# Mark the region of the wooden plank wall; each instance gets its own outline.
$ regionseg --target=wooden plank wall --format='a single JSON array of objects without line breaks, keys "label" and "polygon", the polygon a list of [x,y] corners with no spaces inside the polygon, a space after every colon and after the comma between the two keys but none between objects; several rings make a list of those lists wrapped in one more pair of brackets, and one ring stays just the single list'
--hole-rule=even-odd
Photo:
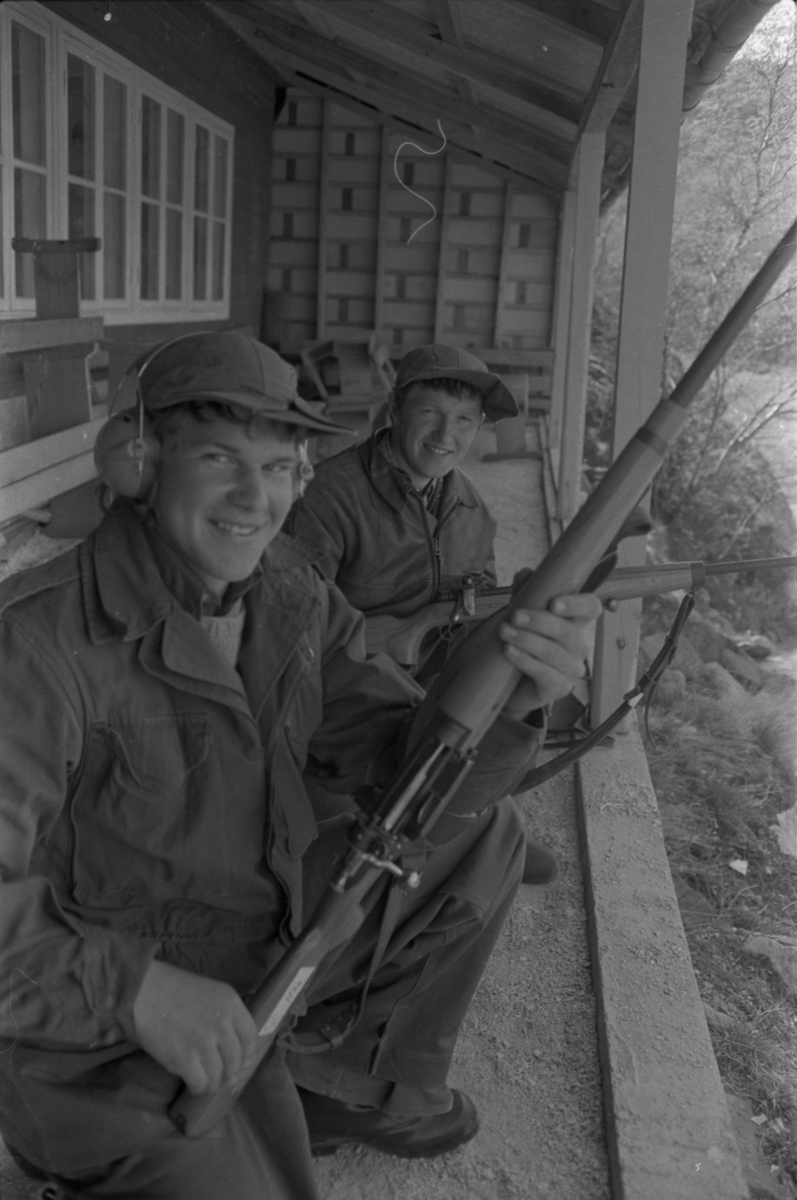
[{"label": "wooden plank wall", "polygon": [[[436,219],[422,228],[432,210],[400,185],[394,170],[395,153],[406,137],[375,124],[339,104],[291,89],[274,129],[271,246],[265,338],[284,353],[293,356],[308,342],[374,328],[396,357],[413,346],[439,340],[476,350],[489,347],[539,351],[550,347],[558,213],[553,201],[445,155],[428,156],[409,144],[402,147],[397,168],[403,182],[437,207]],[[434,149],[433,139],[418,135],[423,149]]]}]

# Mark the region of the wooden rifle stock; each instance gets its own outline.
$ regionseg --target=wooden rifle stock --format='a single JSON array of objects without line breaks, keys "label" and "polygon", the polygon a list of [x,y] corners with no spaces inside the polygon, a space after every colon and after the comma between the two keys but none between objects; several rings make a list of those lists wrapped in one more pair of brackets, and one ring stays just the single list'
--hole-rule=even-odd
[{"label": "wooden rifle stock", "polygon": [[[366,618],[366,645],[370,653],[383,652],[408,669],[413,670],[418,667],[421,644],[428,631],[435,629],[447,630],[445,637],[455,644],[469,631],[468,627],[506,608],[514,593],[514,588],[500,587],[476,595],[472,611],[468,611],[459,600],[442,601],[425,607],[412,616],[404,618],[381,615]],[[700,561],[658,564],[616,569],[593,590],[605,607],[612,609],[621,601],[649,596],[673,590],[697,590],[705,586],[708,577],[724,574],[789,568],[797,566],[797,557],[779,557],[770,559],[731,561],[706,564]]]},{"label": "wooden rifle stock", "polygon": [[[477,747],[519,682],[520,672],[508,662],[495,631],[506,609],[479,625],[468,640],[468,655],[455,654],[427,697],[414,725],[424,733],[366,821],[361,821],[349,852],[345,855],[313,919],[262,985],[252,1005],[261,1032],[259,1055],[244,1076],[208,1097],[178,1096],[169,1113],[178,1129],[192,1136],[206,1131],[230,1109],[327,953],[355,934],[360,922],[360,902],[384,869],[398,870],[393,861],[406,840],[424,835],[444,810],[473,761]],[[686,408],[795,252],[795,222],[668,399],[663,399],[613,465],[533,576],[515,592],[506,608],[544,609],[555,596],[579,592],[620,532],[621,526],[648,486],[665,453],[686,421]]]}]

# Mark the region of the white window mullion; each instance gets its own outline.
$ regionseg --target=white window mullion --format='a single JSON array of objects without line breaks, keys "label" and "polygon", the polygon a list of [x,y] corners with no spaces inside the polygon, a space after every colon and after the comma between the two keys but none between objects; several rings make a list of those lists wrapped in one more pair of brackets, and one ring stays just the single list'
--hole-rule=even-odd
[{"label": "white window mullion", "polygon": [[53,56],[47,77],[53,81],[48,109],[50,117],[50,129],[52,134],[49,145],[49,152],[52,171],[49,190],[51,227],[48,236],[60,240],[68,238],[68,160],[67,79],[67,58],[63,30],[56,28],[49,47]]},{"label": "white window mullion", "polygon": [[[39,39],[43,52],[41,89],[35,99],[41,107],[43,163],[25,154],[25,146],[21,147],[22,156],[17,158],[13,137],[13,116],[10,102],[6,117],[10,130],[11,223],[7,232],[5,248],[12,258],[10,265],[11,284],[10,307],[12,311],[33,312],[35,305],[32,286],[32,257],[16,257],[11,250],[11,238],[18,232],[25,236],[54,237],[53,198],[54,193],[53,146],[55,134],[53,119],[53,40],[46,26],[29,14],[11,9],[8,29],[9,37],[9,75],[13,76],[13,31],[16,26],[22,39]],[[22,198],[23,220],[22,229],[17,229],[16,189],[18,177],[22,177],[22,185],[28,194]],[[25,273],[27,296],[17,296],[18,285],[17,270],[18,264]],[[38,220],[32,219],[37,196],[41,198],[45,210]],[[32,125],[23,120],[21,126],[29,125],[28,132],[22,135],[26,142],[30,133],[35,141],[36,133]],[[23,55],[37,44],[32,40],[27,40],[27,44],[20,47]]]},{"label": "white window mullion", "polygon": [[[0,6],[0,109],[3,121],[0,170],[2,185],[2,284],[0,309],[25,314],[34,309],[29,264],[24,266],[28,296],[17,298],[11,240],[14,231],[15,182],[24,189],[25,235],[62,239],[93,234],[101,239],[101,250],[92,259],[95,298],[84,297],[83,312],[100,313],[110,322],[225,317],[229,314],[234,128],[153,77],[34,0],[9,0]],[[26,149],[18,161],[13,156],[11,22],[41,38],[40,44],[27,37],[24,49]],[[157,105],[161,117],[158,196],[142,195],[142,112],[144,95]],[[142,213],[147,202],[151,207],[153,239],[157,230],[157,266],[148,298],[142,298]],[[196,131],[199,124],[207,137],[207,195],[201,214],[195,209]],[[93,129],[94,151],[90,165],[70,141],[70,94],[73,117]],[[121,137],[106,138],[109,121],[117,128],[123,87],[126,106],[125,147],[127,173],[122,183],[117,154],[122,152]],[[197,217],[205,224],[200,271],[205,283],[199,300],[194,298],[194,236]],[[218,200],[219,139],[227,146],[224,213]],[[214,267],[218,283],[219,239],[223,227],[222,294],[214,298]],[[182,137],[182,171],[176,174],[176,149]],[[117,89],[106,107],[106,90],[111,79]],[[74,96],[82,87],[84,98],[82,111]],[[73,60],[88,64],[83,73]],[[113,244],[116,258],[108,259]],[[106,176],[106,154],[111,164]]]},{"label": "white window mullion", "polygon": [[13,224],[13,193],[11,107],[12,100],[11,77],[10,15],[7,9],[0,7],[0,112],[2,116],[2,125],[0,129],[0,235],[2,239],[2,276],[0,280],[0,310],[5,311],[9,310],[12,282],[11,268],[10,239]]}]

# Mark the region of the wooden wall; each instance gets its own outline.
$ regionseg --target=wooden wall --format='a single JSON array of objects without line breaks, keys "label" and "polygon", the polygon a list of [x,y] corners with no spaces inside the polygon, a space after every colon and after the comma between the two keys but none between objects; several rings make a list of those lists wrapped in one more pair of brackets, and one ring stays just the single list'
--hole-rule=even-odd
[{"label": "wooden wall", "polygon": [[[533,351],[550,347],[558,213],[552,200],[442,154],[430,157],[407,145],[400,152],[398,167],[402,180],[437,207],[436,219],[416,233],[432,211],[400,185],[394,173],[395,150],[407,139],[337,104],[290,89],[274,130],[271,248],[265,338],[284,353],[295,354],[306,342],[353,330],[374,329],[395,352],[438,339],[476,350],[491,347]],[[436,148],[432,138],[417,136],[424,149]]]}]

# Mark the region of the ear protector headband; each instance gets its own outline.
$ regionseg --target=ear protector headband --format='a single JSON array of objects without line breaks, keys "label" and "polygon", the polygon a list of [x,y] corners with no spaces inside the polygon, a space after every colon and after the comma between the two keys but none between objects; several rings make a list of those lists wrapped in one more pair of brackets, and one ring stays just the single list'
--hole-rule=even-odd
[{"label": "ear protector headband", "polygon": [[[101,481],[116,495],[131,499],[145,499],[155,482],[161,446],[154,434],[151,421],[145,410],[138,381],[151,360],[165,347],[159,344],[154,349],[135,360],[122,376],[111,401],[109,418],[100,430],[94,445],[94,463]],[[126,380],[134,373],[137,377],[137,401],[135,409],[128,409],[113,415],[114,403]]]}]

